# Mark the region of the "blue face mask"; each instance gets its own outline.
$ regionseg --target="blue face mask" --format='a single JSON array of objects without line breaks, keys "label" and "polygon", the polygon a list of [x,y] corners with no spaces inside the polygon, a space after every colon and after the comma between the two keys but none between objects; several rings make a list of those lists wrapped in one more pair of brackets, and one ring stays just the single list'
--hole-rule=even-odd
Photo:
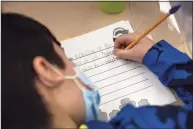
[{"label": "blue face mask", "polygon": [[[81,89],[83,96],[85,104],[85,113],[86,111],[85,117],[86,115],[85,121],[87,122],[91,120],[97,120],[98,118],[98,113],[100,101],[100,96],[98,92],[98,89],[96,87],[85,74],[76,67],[77,68],[74,68],[75,73],[76,71],[76,75],[72,76],[64,76],[64,79],[70,79],[74,80],[78,87]],[[55,71],[59,74],[61,74],[58,70],[54,68]],[[87,88],[84,86],[85,84],[87,87]],[[82,83],[84,84],[81,84]]]},{"label": "blue face mask", "polygon": [[96,87],[89,79],[84,73],[79,71],[80,72],[75,72],[78,74],[78,78],[79,78],[81,82],[88,86],[91,90],[81,88],[83,94],[86,110],[85,108],[86,114],[86,121],[95,120],[97,120],[98,116],[98,112],[100,101],[100,96],[97,89],[96,88]]}]

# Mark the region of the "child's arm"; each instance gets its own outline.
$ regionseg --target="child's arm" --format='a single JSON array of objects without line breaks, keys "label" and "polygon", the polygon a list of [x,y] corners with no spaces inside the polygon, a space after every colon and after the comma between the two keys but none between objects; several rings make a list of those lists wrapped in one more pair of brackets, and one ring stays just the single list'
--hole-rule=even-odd
[{"label": "child's arm", "polygon": [[179,97],[187,104],[190,104],[191,108],[192,108],[192,103],[191,105],[192,100],[193,88],[193,62],[186,54],[179,51],[170,45],[165,41],[161,40],[150,49],[146,54],[143,59],[143,64],[147,66],[151,71],[157,75],[159,79],[164,85],[175,89]]}]

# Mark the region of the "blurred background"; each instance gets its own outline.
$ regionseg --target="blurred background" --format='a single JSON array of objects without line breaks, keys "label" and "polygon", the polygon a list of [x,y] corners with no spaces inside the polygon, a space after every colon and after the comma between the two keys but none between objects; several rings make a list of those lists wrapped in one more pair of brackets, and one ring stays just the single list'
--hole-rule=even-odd
[{"label": "blurred background", "polygon": [[[162,13],[160,10],[160,2],[126,2],[123,10],[119,13],[115,14],[111,14],[103,12],[100,7],[99,2],[2,2],[2,6],[3,12],[14,12],[23,14],[31,17],[39,21],[45,25],[54,33],[57,38],[61,41],[68,37],[72,37],[80,35],[108,25],[123,20],[129,20],[132,26],[135,31],[142,32],[155,22],[159,18]],[[164,39],[171,43],[174,46],[183,51],[187,53],[187,47],[184,43],[184,39],[182,37],[176,29],[171,29],[171,26],[168,25],[168,21],[167,20],[150,33],[155,41],[160,41],[158,40]]]}]

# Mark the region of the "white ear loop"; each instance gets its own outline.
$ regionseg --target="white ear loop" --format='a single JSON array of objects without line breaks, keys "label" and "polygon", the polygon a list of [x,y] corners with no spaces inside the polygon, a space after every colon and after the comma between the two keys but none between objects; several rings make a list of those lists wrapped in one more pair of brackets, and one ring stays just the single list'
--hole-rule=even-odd
[{"label": "white ear loop", "polygon": [[[65,76],[57,69],[49,64],[52,69],[59,75],[64,77],[64,79],[70,80],[74,80],[77,85],[80,89],[84,89],[80,83],[77,79],[78,75],[77,74],[73,76]],[[75,70],[75,72],[76,72],[76,71]]]},{"label": "white ear loop", "polygon": [[49,64],[52,69],[59,75],[64,77],[64,79],[72,79],[70,80],[74,79],[73,80],[77,78],[78,76],[77,75],[71,76],[65,76],[57,69]]}]

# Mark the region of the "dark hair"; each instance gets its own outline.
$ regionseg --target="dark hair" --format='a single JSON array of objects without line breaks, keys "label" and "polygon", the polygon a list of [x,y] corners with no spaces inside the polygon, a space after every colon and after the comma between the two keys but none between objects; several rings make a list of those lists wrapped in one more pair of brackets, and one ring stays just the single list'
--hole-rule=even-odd
[{"label": "dark hair", "polygon": [[2,23],[2,86],[2,92],[2,129],[47,129],[51,128],[51,118],[49,113],[41,97],[38,93],[35,87],[35,81],[36,73],[33,68],[32,63],[35,56],[41,56],[47,59],[50,63],[55,64],[60,67],[64,69],[64,65],[61,59],[54,50],[53,43],[60,44],[53,35],[45,26],[38,22],[28,17],[21,15],[13,13],[1,13]]}]

